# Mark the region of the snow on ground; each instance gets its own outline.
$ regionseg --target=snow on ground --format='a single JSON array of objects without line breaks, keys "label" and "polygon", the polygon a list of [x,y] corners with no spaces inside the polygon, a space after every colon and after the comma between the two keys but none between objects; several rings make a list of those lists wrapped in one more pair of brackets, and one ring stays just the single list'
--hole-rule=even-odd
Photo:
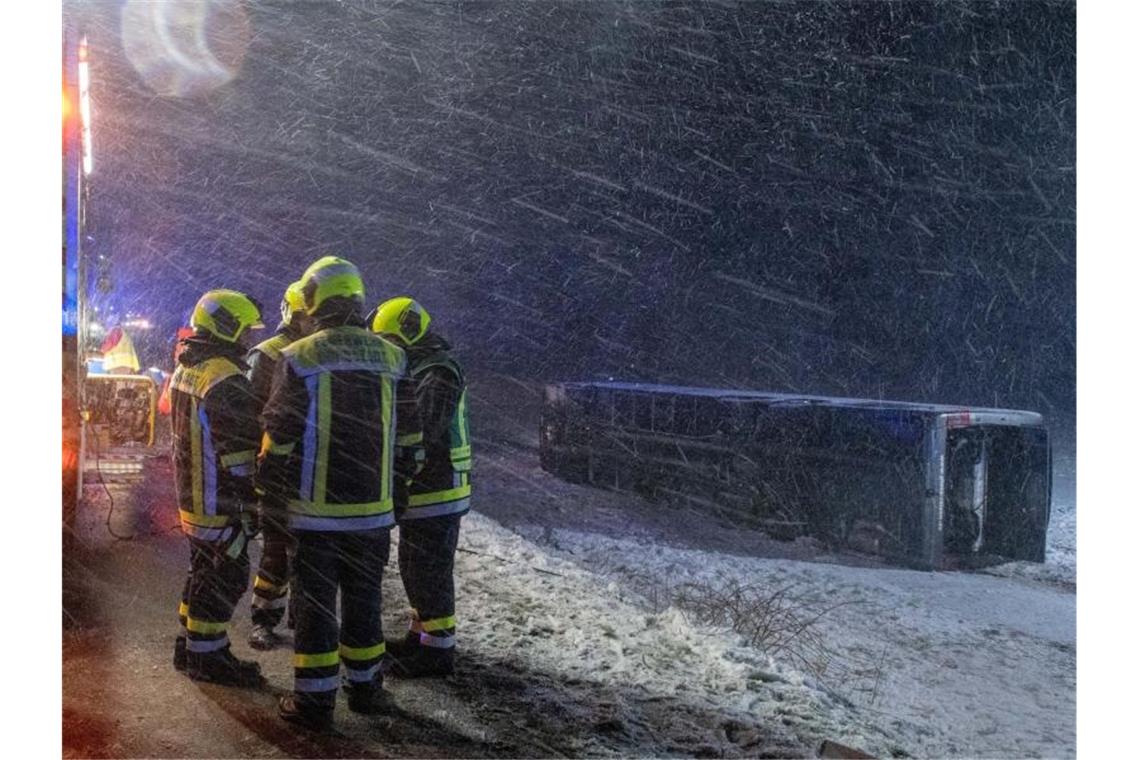
[{"label": "snow on ground", "polygon": [[[782,724],[806,741],[825,737],[883,756],[901,751],[923,757],[1071,757],[1075,755],[1075,503],[1071,495],[1071,461],[1060,460],[1046,564],[1012,563],[976,573],[910,571],[824,553],[819,547],[779,544],[691,513],[677,513],[634,497],[563,483],[538,468],[529,437],[504,435],[482,442],[481,513],[466,518],[458,575],[463,634],[482,646],[507,647],[576,678],[618,679],[670,695],[680,695],[719,711]],[[801,658],[793,648],[769,655],[726,627],[707,627],[677,597],[685,588],[726,589],[735,583],[766,589],[790,588],[803,599],[802,620],[820,614],[808,631],[815,646]],[[475,578],[493,571],[494,583]]]},{"label": "snow on ground", "polygon": [[[804,676],[798,664],[776,657],[782,676],[818,693],[832,692],[857,705],[860,718],[890,732],[907,752],[924,756],[1072,756],[1075,706],[1075,626],[1072,594],[1059,589],[1027,585],[981,575],[847,567],[782,560],[737,557],[568,531],[555,531],[549,539],[595,574],[609,580],[608,587],[620,595],[622,586],[645,589],[647,577],[659,582],[661,596],[682,583],[704,583],[716,588],[736,580],[775,588],[791,584],[814,600],[818,609],[843,604],[815,623],[833,657],[821,674]],[[713,660],[733,659],[750,650],[729,634],[703,631],[703,640]],[[828,719],[808,712],[798,718],[807,729],[833,729]],[[736,704],[747,710],[765,709],[763,704]],[[684,619],[682,613],[670,606],[664,614]],[[739,658],[755,669],[758,659]],[[864,727],[855,732],[869,736]]]},{"label": "snow on ground", "polygon": [[[563,536],[579,549],[554,551],[505,528],[475,512],[465,520],[457,572],[459,610],[465,648],[507,653],[528,665],[572,679],[599,680],[645,689],[662,697],[681,698],[700,710],[784,727],[809,746],[828,738],[887,757],[904,749],[892,740],[893,731],[879,727],[877,717],[852,708],[846,701],[808,683],[801,674],[774,661],[730,635],[714,633],[690,621],[676,607],[654,611],[642,600],[623,592],[607,572],[615,558],[673,567],[689,558],[661,546],[644,546],[583,534]],[[920,727],[912,724],[907,731],[918,734]]]}]

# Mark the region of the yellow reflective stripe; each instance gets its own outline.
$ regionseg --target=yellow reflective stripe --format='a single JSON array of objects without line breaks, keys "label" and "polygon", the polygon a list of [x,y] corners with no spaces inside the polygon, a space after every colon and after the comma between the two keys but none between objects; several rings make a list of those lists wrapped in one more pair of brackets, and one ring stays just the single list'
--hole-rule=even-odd
[{"label": "yellow reflective stripe", "polygon": [[457,413],[461,447],[469,447],[467,424],[467,413],[466,409],[467,403],[467,390],[465,387],[460,397]]},{"label": "yellow reflective stripe", "polygon": [[457,618],[453,615],[445,617],[422,621],[420,622],[421,630],[425,632],[431,632],[449,629],[457,626]]},{"label": "yellow reflective stripe", "polygon": [[221,456],[220,461],[223,467],[229,468],[239,464],[252,463],[256,460],[256,451],[251,449],[243,451],[235,452]]},{"label": "yellow reflective stripe", "polygon": [[192,503],[193,513],[204,514],[202,451],[202,432],[198,412],[198,402],[197,398],[192,398],[190,411],[192,476]]},{"label": "yellow reflective stripe", "polygon": [[207,515],[181,510],[179,512],[182,522],[199,527],[210,528],[216,528],[225,527],[235,522],[237,517],[222,515]]},{"label": "yellow reflective stripe", "polygon": [[471,468],[471,445],[457,447],[450,449],[450,457],[453,470],[460,472],[468,472]]},{"label": "yellow reflective stripe", "polygon": [[398,435],[395,443],[400,446],[410,446],[422,443],[423,439],[423,431],[415,433]]},{"label": "yellow reflective stripe", "polygon": [[221,633],[225,632],[227,623],[223,622],[209,622],[197,620],[187,617],[186,628],[191,632],[207,635]]},{"label": "yellow reflective stripe", "polygon": [[262,437],[260,454],[263,456],[268,454],[279,455],[286,455],[291,454],[295,446],[295,442],[279,444],[274,442],[267,431]]},{"label": "yellow reflective stripe", "polygon": [[321,503],[298,500],[293,500],[288,503],[288,509],[291,513],[324,517],[344,517],[367,516],[386,513],[393,510],[393,500],[389,498],[379,502],[350,504]]},{"label": "yellow reflective stripe", "polygon": [[409,495],[408,505],[411,507],[434,504],[456,500],[469,496],[471,492],[471,487],[468,483],[459,487],[447,490],[421,494]]},{"label": "yellow reflective stripe", "polygon": [[339,663],[339,653],[335,651],[316,654],[307,654],[295,653],[293,657],[293,667],[300,668],[310,668],[334,666]]},{"label": "yellow reflective stripe", "polygon": [[185,617],[188,615],[189,605],[185,602],[181,602],[179,606],[179,611],[178,613],[180,617]]},{"label": "yellow reflective stripe", "polygon": [[260,351],[275,361],[280,359],[282,350],[285,346],[289,345],[292,341],[287,335],[277,334],[254,346],[253,351]]},{"label": "yellow reflective stripe", "polygon": [[276,592],[287,588],[287,584],[277,585],[272,583],[259,575],[255,577],[254,586],[255,589],[267,590]]},{"label": "yellow reflective stripe", "polygon": [[215,385],[231,376],[242,374],[231,360],[221,357],[215,357],[192,367],[181,365],[177,368],[171,381],[172,387],[199,399],[203,398]]},{"label": "yellow reflective stripe", "polygon": [[317,437],[318,441],[313,501],[321,504],[325,499],[327,482],[330,439],[331,411],[331,374],[323,371],[318,377],[318,426]]},{"label": "yellow reflective stripe", "polygon": [[360,661],[372,659],[386,653],[386,643],[382,642],[378,644],[370,647],[357,648],[351,647],[341,644],[339,648],[339,652],[342,657],[347,660],[355,660]]},{"label": "yellow reflective stripe", "polygon": [[389,443],[390,439],[392,424],[393,386],[392,381],[385,376],[382,380],[382,426],[385,445],[381,447],[383,458],[381,464],[381,496],[387,498],[392,494],[391,477],[394,450]]}]

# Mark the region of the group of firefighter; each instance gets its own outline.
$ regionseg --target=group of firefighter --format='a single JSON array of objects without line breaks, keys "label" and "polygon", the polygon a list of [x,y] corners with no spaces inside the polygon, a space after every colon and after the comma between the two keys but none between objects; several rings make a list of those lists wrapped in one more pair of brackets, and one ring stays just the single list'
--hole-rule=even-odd
[{"label": "group of firefighter", "polygon": [[[288,608],[294,643],[294,691],[280,699],[282,718],[316,730],[330,727],[338,690],[343,685],[351,711],[370,715],[384,710],[383,674],[407,678],[447,675],[453,671],[456,636],[454,564],[461,518],[469,509],[471,455],[464,374],[443,338],[431,329],[429,313],[411,297],[392,298],[366,314],[365,289],[359,269],[344,258],[323,256],[285,291],[277,333],[249,349],[251,331],[263,326],[260,306],[250,296],[233,290],[210,290],[200,297],[190,318],[191,333],[180,340],[171,388],[174,467],[182,528],[190,543],[190,567],[182,594],[173,665],[193,679],[253,688],[263,682],[258,663],[233,656],[227,631],[234,609],[250,583],[249,541],[260,532],[264,547],[253,587],[251,647],[270,650],[282,641],[275,631]],[[381,579],[389,557],[391,528],[399,525],[398,566],[413,613],[410,629],[401,641],[385,642],[381,621]]]}]

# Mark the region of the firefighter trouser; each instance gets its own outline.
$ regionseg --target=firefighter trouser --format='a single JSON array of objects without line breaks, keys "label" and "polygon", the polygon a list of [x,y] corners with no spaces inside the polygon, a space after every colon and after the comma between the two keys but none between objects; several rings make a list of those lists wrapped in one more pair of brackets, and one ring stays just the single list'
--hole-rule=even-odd
[{"label": "firefighter trouser", "polygon": [[[385,651],[381,620],[381,579],[389,554],[390,528],[362,532],[329,532],[297,531],[293,573],[296,623],[294,633],[294,690],[299,703],[309,709],[333,709],[339,681],[339,665],[343,660],[345,681],[350,685],[378,683],[381,679],[380,664]],[[339,588],[341,624],[338,628],[336,603]]]},{"label": "firefighter trouser", "polygon": [[[235,607],[248,586],[250,567],[246,542],[240,524],[230,528],[228,540],[206,541],[188,537],[191,554],[189,571],[183,590],[179,616],[187,642],[187,653],[207,653],[221,651],[230,646],[226,629]],[[235,547],[234,540],[239,535],[240,551],[232,552]]]},{"label": "firefighter trouser", "polygon": [[289,585],[289,555],[292,550],[293,539],[288,530],[286,516],[280,513],[263,508],[261,512],[261,528],[263,539],[263,550],[254,583],[251,605],[253,624],[272,628],[280,623],[285,612]]},{"label": "firefighter trouser", "polygon": [[454,564],[462,515],[446,515],[437,517],[403,520],[399,524],[398,564],[405,590],[414,612],[411,630],[419,635],[421,644],[441,648],[455,647],[456,620],[455,615]]}]

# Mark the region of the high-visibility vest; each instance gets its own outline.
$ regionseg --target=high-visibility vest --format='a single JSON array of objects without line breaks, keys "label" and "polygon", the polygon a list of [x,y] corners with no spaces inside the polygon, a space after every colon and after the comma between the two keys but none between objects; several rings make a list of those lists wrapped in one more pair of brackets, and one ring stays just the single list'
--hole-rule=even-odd
[{"label": "high-visibility vest", "polygon": [[[398,347],[362,328],[343,326],[326,329],[290,344],[281,351],[281,356],[295,376],[303,382],[308,395],[305,430],[295,460],[300,467],[298,494],[287,503],[290,528],[297,530],[326,531],[360,531],[393,526],[394,522],[392,490],[396,432],[395,386],[407,367],[404,352]],[[346,473],[331,471],[330,462],[334,450],[341,456],[344,449],[374,447],[377,440],[357,441],[337,427],[371,422],[360,418],[358,409],[339,408],[334,416],[334,404],[347,403],[337,399],[332,391],[339,374],[374,373],[381,392],[380,418],[373,421],[379,430],[380,453],[377,483],[348,482]],[[343,503],[329,499],[331,493],[347,491],[352,488],[375,495],[363,503]]]},{"label": "high-visibility vest", "polygon": [[116,370],[127,370],[131,373],[138,373],[140,365],[132,342],[125,330],[117,326],[103,343],[103,371],[110,373]]},{"label": "high-visibility vest", "polygon": [[294,339],[283,333],[278,333],[252,347],[251,351],[259,351],[263,353],[275,362],[280,360],[282,350],[291,343]]},{"label": "high-visibility vest", "polygon": [[[216,452],[203,402],[209,392],[221,382],[242,372],[234,362],[224,357],[215,357],[191,366],[179,364],[171,378],[171,389],[188,396],[187,433],[175,436],[175,461],[189,464],[189,483],[185,483],[186,475],[180,467],[178,473],[180,518],[184,533],[195,538],[212,541],[225,540],[232,534],[232,529],[239,518],[232,505],[219,505],[219,470],[223,468],[233,474],[242,477],[252,476],[256,453],[253,449],[220,455]],[[176,434],[184,427],[180,417],[174,421]]]},{"label": "high-visibility vest", "polygon": [[409,489],[407,506],[400,514],[400,520],[425,518],[469,512],[471,489],[470,476],[472,456],[469,428],[466,381],[458,364],[445,353],[440,352],[428,356],[409,369],[414,382],[418,382],[426,371],[434,367],[443,367],[455,375],[460,391],[458,402],[450,420],[446,455],[437,446],[427,447],[430,442],[424,441],[425,459],[421,477],[413,478]]}]

